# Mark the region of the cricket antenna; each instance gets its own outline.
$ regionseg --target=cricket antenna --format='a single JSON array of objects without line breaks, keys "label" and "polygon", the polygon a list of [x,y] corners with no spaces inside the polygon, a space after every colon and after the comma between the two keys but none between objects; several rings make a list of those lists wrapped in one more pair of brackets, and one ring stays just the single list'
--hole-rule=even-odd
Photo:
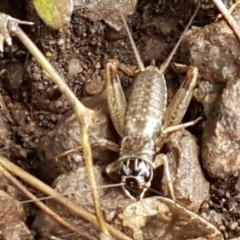
[{"label": "cricket antenna", "polygon": [[183,38],[193,21],[201,5],[201,1],[199,0],[198,3],[198,5],[187,25],[184,30],[175,46],[172,50],[167,59],[161,66],[160,68],[160,72],[164,74],[172,59]]},{"label": "cricket antenna", "polygon": [[144,65],[142,61],[139,53],[137,49],[132,36],[129,28],[126,21],[124,16],[122,12],[120,12],[124,25],[126,29],[127,33],[128,36],[133,49],[134,53],[137,63],[138,67],[140,71],[144,71],[145,69]]},{"label": "cricket antenna", "polygon": [[[119,183],[115,184],[109,184],[98,186],[96,187],[99,189],[112,188],[124,186],[124,183]],[[45,196],[47,197],[43,197],[36,199],[40,201],[41,201],[54,198],[54,196]],[[78,195],[79,193],[76,191],[72,191],[74,192],[67,192],[66,194],[62,194],[58,193],[61,195],[66,196],[72,194]],[[24,204],[34,202],[37,200],[30,199],[31,200],[26,200],[20,202]],[[88,189],[84,190],[87,191],[91,191]]]}]

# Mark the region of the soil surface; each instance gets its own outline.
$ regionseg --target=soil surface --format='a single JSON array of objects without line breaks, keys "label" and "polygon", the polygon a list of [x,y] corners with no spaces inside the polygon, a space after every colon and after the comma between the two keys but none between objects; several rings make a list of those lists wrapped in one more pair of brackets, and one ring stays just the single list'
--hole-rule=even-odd
[{"label": "soil surface", "polygon": [[[240,99],[237,80],[226,77],[234,63],[237,67],[239,59],[236,42],[229,57],[225,47],[218,56],[220,60],[227,56],[233,62],[224,64],[230,68],[222,70],[223,66],[217,60],[214,54],[214,63],[219,64],[217,68],[200,48],[201,43],[218,48],[220,42],[208,40],[209,35],[216,35],[216,39],[220,39],[223,35],[217,35],[217,31],[210,31],[209,24],[213,24],[218,14],[217,9],[208,1],[203,1],[202,5],[192,25],[203,31],[200,39],[193,37],[201,35],[195,30],[190,31],[174,57],[174,61],[184,64],[194,63],[200,70],[199,82],[194,94],[194,97],[184,118],[184,123],[203,115],[205,120],[188,129],[170,137],[162,151],[168,154],[171,173],[174,179],[174,187],[178,201],[210,222],[223,233],[223,239],[230,239],[240,236],[240,183],[238,176],[240,158],[237,152],[239,148],[238,129],[240,118],[234,111],[238,106],[236,99]],[[0,108],[0,151],[2,155],[40,179],[53,186],[61,193],[79,191],[87,185],[86,174],[83,169],[84,163],[81,149],[77,149],[81,144],[79,133],[79,125],[67,101],[62,94],[18,40],[14,38],[12,48],[6,46],[0,60],[0,92],[5,106]],[[102,184],[113,183],[104,173],[105,166],[117,159],[118,154],[95,145],[97,139],[102,138],[110,140],[118,144],[120,139],[110,120],[106,100],[104,76],[104,67],[108,59],[117,59],[124,64],[136,66],[135,58],[124,28],[118,15],[114,1],[103,1],[105,4],[97,4],[92,1],[75,1],[75,8],[69,26],[60,31],[50,28],[37,16],[35,11],[24,1],[2,0],[0,11],[17,18],[35,22],[34,26],[23,26],[24,30],[46,56],[78,98],[88,107],[96,110],[98,122],[89,129],[96,174]],[[147,67],[153,59],[159,66],[164,61],[179,38],[196,6],[194,1],[181,1],[129,0],[121,6],[122,11],[129,16],[127,22],[143,61]],[[6,181],[1,181],[0,190],[0,211],[10,204],[14,207],[8,211],[9,216],[3,225],[0,220],[0,229],[9,223],[9,232],[0,231],[0,239],[12,239],[14,229],[22,229],[18,233],[19,239],[50,239],[51,235],[64,239],[79,239],[53,223],[32,204],[24,204],[20,206],[19,202],[27,199]],[[121,210],[132,202],[119,189],[101,193],[102,208],[107,221],[112,222],[114,218]],[[177,74],[169,69],[166,75],[169,102],[184,79],[185,74]],[[85,231],[89,231],[90,226],[69,216],[68,212],[50,201],[46,201],[49,206]],[[164,196],[169,197],[167,185],[162,168],[156,172],[154,184],[161,182],[156,188]],[[121,82],[127,97],[131,89],[133,80],[120,72]],[[74,200],[92,211],[90,194],[81,193],[85,198]],[[97,230],[93,229],[90,234],[98,236]],[[229,154],[232,146],[237,151]],[[233,1],[225,1],[230,7]],[[217,26],[225,23],[221,19]],[[15,221],[11,216],[16,212]],[[218,147],[221,146],[221,152],[217,151]],[[230,109],[232,102],[234,107]]]}]

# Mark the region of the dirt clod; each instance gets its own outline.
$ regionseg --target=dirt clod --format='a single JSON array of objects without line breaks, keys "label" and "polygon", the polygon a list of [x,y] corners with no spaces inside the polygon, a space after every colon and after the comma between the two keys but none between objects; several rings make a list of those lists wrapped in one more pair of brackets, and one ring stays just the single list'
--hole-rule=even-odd
[{"label": "dirt clod", "polygon": [[123,25],[120,13],[120,11],[125,15],[130,15],[134,12],[137,1],[135,0],[111,1],[113,0],[101,1],[89,0],[86,5],[86,2],[82,0],[75,0],[75,7],[80,8],[81,14],[81,16],[86,18],[92,21],[96,21],[103,20],[110,26],[116,30],[120,30],[121,29]]},{"label": "dirt clod", "polygon": [[[198,212],[202,204],[210,198],[209,190],[210,190],[208,181],[206,179],[201,168],[199,159],[200,155],[200,150],[195,137],[191,135],[188,131],[180,131],[175,133],[170,136],[166,143],[168,150],[168,160],[170,167],[171,176],[173,177],[173,182],[175,195],[177,200],[183,205],[187,207],[195,212]],[[165,176],[164,176],[162,185],[165,191],[164,191],[167,196],[168,189],[166,180]]]},{"label": "dirt clod", "polygon": [[239,91],[240,83],[239,79],[237,77],[236,79],[228,82],[226,87],[223,91],[221,97],[219,101],[212,110],[212,114],[208,116],[203,136],[202,145],[202,159],[204,168],[205,168],[210,176],[213,177],[225,178],[234,175],[238,175],[240,160],[239,153],[239,118],[238,114],[240,109],[239,109],[239,104],[237,99],[240,99]]},{"label": "dirt clod", "polygon": [[25,214],[22,205],[16,200],[3,191],[1,189],[0,192],[0,238],[5,240],[20,239],[32,240],[34,239],[30,231],[27,227],[24,222],[25,220]]},{"label": "dirt clod", "polygon": [[[232,79],[238,75],[239,71],[239,58],[240,54],[239,45],[239,41],[229,26],[224,19],[212,23],[203,27],[195,27],[188,31],[185,37],[180,48],[182,52],[186,54],[186,49],[190,56],[190,63],[198,67],[201,73],[202,78],[211,82],[215,81],[218,82],[226,82]],[[239,15],[240,7],[238,6],[233,13],[233,16],[238,25],[240,23],[240,19]]]},{"label": "dirt clod", "polygon": [[[82,152],[81,146],[81,142],[79,129],[79,123],[72,111],[70,111],[63,116],[55,127],[53,131],[49,132],[45,137],[41,139],[38,148],[38,153],[42,161],[41,168],[42,172],[42,176],[45,180],[50,179],[50,182],[63,173],[69,172],[79,166],[84,166]],[[114,161],[118,156],[96,144],[96,139],[107,139],[113,141],[117,141],[116,133],[115,132],[108,116],[108,112],[105,94],[101,94],[91,98],[87,98],[83,101],[86,106],[95,110],[96,112],[96,123],[89,128],[90,138],[90,143],[92,144],[93,158],[94,163],[105,167],[109,162]],[[71,153],[64,154],[65,152],[73,150]],[[65,154],[62,156],[58,155]]]}]

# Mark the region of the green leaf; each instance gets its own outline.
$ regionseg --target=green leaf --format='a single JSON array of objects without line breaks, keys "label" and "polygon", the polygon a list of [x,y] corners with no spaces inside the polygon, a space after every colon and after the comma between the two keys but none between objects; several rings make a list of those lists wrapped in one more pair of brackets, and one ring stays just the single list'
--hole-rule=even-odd
[{"label": "green leaf", "polygon": [[60,29],[64,27],[69,24],[74,7],[73,0],[33,0],[34,7],[41,18],[46,24],[55,29]]}]

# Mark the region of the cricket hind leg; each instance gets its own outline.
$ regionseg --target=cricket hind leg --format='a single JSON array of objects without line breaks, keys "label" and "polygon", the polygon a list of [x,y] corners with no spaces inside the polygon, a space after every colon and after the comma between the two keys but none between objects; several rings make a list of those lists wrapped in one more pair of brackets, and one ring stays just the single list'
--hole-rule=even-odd
[{"label": "cricket hind leg", "polygon": [[122,88],[118,73],[118,68],[119,64],[117,60],[112,59],[107,62],[105,69],[105,71],[107,98],[109,112],[111,119],[116,130],[121,137],[123,136],[125,115],[127,107],[127,103],[126,100],[125,95]]},{"label": "cricket hind leg", "polygon": [[[177,92],[174,96],[166,110],[164,120],[164,127],[159,137],[157,142],[158,152],[160,151],[169,133],[179,130],[186,127],[194,125],[197,122],[203,118],[200,117],[193,121],[184,124],[180,124],[186,112],[192,97],[192,92],[195,87],[197,82],[198,70],[196,67],[190,66],[187,74],[186,78]],[[166,177],[170,195],[173,200],[176,200],[175,197],[172,178],[170,173],[168,159],[167,161],[167,156],[162,154],[158,154],[155,159],[155,164],[156,168],[164,164],[164,173]]]},{"label": "cricket hind leg", "polygon": [[190,103],[192,97],[193,89],[195,88],[197,81],[198,72],[198,68],[191,66],[189,68],[188,66],[188,71],[185,79],[175,95],[169,104],[166,110],[164,118],[164,122],[163,129],[161,132],[157,142],[158,152],[160,151],[168,134],[175,131],[180,130],[189,126],[196,124],[199,120],[203,119],[201,117],[193,121],[187,123],[181,124],[180,124],[185,114]]},{"label": "cricket hind leg", "polygon": [[198,68],[193,66],[189,66],[188,69],[187,75],[185,79],[177,92],[174,96],[167,108],[164,119],[164,128],[162,132],[163,135],[185,128],[189,126],[195,125],[196,123],[202,119],[202,117],[200,117],[195,120],[182,124],[180,124],[187,110],[189,105],[192,98],[193,91],[195,87],[197,82],[198,72]]},{"label": "cricket hind leg", "polygon": [[125,19],[124,15],[120,12],[128,37],[132,46],[133,51],[138,65],[138,67],[134,69],[130,68],[123,64],[121,64],[116,60],[109,60],[105,67],[106,73],[106,83],[107,97],[109,112],[113,123],[116,130],[121,137],[125,136],[124,135],[124,128],[125,116],[127,108],[127,104],[125,95],[122,88],[118,73],[117,74],[118,68],[122,70],[127,76],[135,77],[139,71],[144,71],[145,69],[144,65],[137,50],[136,46],[133,39],[129,28]]},{"label": "cricket hind leg", "polygon": [[123,131],[124,125],[125,115],[127,107],[127,104],[125,95],[123,91],[120,79],[118,73],[118,69],[122,71],[123,73],[129,77],[135,77],[139,73],[139,69],[135,66],[131,67],[121,63],[114,59],[110,59],[107,63],[105,69],[106,88],[107,92],[107,99],[110,116],[116,130],[121,137],[124,135]]},{"label": "cricket hind leg", "polygon": [[185,79],[180,87],[169,104],[166,110],[164,120],[164,129],[180,124],[186,112],[191,100],[194,88],[195,88],[197,82],[198,72],[198,68],[196,67],[190,66]]}]

